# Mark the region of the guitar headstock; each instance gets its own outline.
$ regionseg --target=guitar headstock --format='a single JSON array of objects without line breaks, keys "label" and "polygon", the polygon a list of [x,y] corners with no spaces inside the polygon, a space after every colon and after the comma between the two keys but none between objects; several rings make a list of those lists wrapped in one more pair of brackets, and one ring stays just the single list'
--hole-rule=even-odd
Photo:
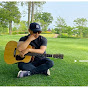
[{"label": "guitar headstock", "polygon": [[55,58],[58,58],[63,59],[64,55],[62,54],[53,54],[54,59]]}]

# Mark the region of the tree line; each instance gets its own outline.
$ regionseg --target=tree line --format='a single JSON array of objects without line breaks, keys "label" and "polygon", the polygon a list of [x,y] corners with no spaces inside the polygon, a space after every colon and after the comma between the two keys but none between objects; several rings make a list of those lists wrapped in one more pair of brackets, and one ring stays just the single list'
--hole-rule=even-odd
[{"label": "tree line", "polygon": [[[47,3],[45,2],[36,2],[32,1],[26,2],[6,2],[2,1],[1,3],[0,1],[0,33],[2,32],[6,33],[9,32],[9,34],[12,34],[12,31],[22,31],[27,32],[27,30],[29,26],[30,23],[33,22],[38,22],[40,24],[43,31],[47,31],[48,26],[52,23],[53,19],[53,15],[52,17],[51,13],[45,12],[43,12],[40,10],[43,4]],[[84,37],[88,37],[88,31],[87,22],[88,22],[86,18],[78,18],[73,21],[74,25],[74,27],[68,26],[63,18],[59,16],[56,21],[55,28],[51,30],[53,34],[54,33],[60,34],[59,35],[59,37],[64,37],[62,36],[67,34],[69,38],[69,36],[76,36],[81,38]],[[21,16],[21,12],[19,11],[18,4],[22,6],[23,9],[24,5],[28,6],[28,21],[20,21]]]},{"label": "tree line", "polygon": [[87,24],[88,26],[88,20],[85,18],[78,18],[73,21],[74,25],[74,27],[68,26],[65,21],[65,19],[63,19],[63,18],[59,16],[57,19],[56,24],[56,29],[55,27],[56,32],[60,35],[58,36],[61,37],[63,36],[63,33],[67,33],[69,38],[71,36],[73,36],[71,35],[82,38],[84,37],[88,37],[88,29]]}]

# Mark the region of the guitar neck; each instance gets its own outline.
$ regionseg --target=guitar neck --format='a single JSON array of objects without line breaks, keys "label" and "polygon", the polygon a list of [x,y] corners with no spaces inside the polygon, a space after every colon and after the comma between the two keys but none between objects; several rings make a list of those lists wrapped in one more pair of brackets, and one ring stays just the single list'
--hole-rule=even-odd
[{"label": "guitar neck", "polygon": [[42,56],[46,57],[50,57],[63,59],[63,56],[65,55],[61,54],[45,54],[33,53],[28,53],[25,55],[30,56],[37,56],[42,57]]},{"label": "guitar neck", "polygon": [[40,56],[49,57],[53,57],[53,54],[44,54],[32,53],[28,53],[24,55],[31,56],[39,56],[42,57]]}]

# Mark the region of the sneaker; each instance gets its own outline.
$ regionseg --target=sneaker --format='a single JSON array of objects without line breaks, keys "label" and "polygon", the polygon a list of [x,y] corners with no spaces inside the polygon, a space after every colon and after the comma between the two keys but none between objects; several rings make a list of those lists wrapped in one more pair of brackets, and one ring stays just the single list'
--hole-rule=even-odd
[{"label": "sneaker", "polygon": [[48,77],[50,74],[50,70],[48,68],[48,70],[42,73],[43,74],[47,75]]},{"label": "sneaker", "polygon": [[25,77],[30,75],[30,71],[24,71],[20,70],[18,73],[17,77],[20,78]]},{"label": "sneaker", "polygon": [[48,68],[47,73],[48,77],[50,74],[50,70]]}]

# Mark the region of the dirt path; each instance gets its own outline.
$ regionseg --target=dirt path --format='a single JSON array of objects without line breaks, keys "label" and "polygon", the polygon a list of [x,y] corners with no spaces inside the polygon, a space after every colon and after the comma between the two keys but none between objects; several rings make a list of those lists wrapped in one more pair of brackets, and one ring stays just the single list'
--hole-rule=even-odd
[{"label": "dirt path", "polygon": [[58,34],[55,34],[54,38],[57,38],[58,36]]}]

